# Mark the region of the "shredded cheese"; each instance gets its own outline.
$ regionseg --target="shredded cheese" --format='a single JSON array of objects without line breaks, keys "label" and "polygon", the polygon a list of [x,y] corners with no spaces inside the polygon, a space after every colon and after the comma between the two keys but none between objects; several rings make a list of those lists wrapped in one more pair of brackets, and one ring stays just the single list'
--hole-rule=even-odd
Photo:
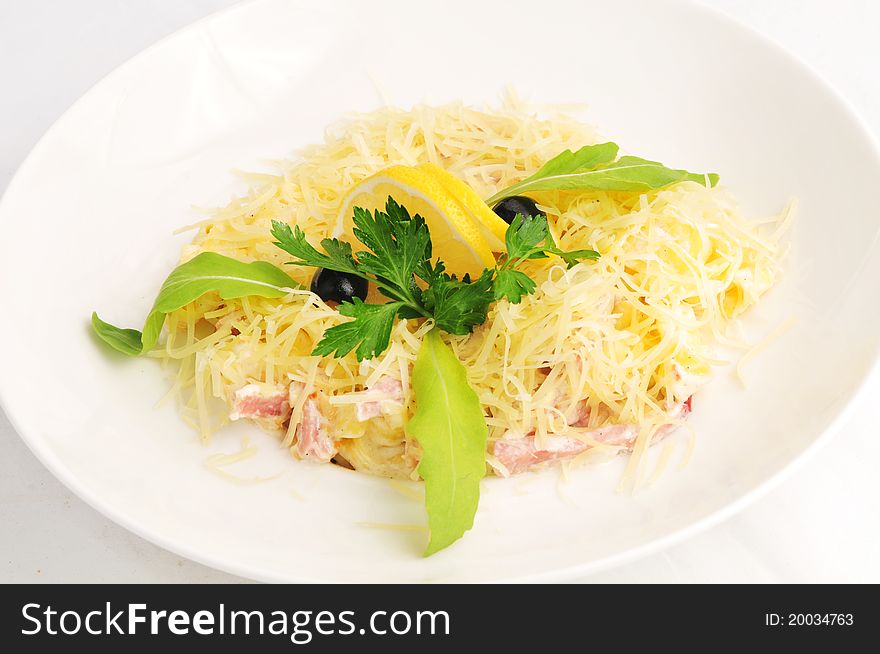
[{"label": "shredded cheese", "polygon": [[[534,434],[538,445],[555,434],[576,432],[574,413],[587,420],[580,432],[613,423],[640,426],[628,477],[637,479],[643,474],[642,456],[657,428],[708,379],[714,364],[713,345],[739,342],[730,327],[772,285],[779,271],[780,239],[793,211],[790,205],[780,217],[754,224],[744,219],[729,192],[686,181],[653,193],[547,191],[534,194],[561,249],[598,249],[602,258],[567,269],[558,258],[528,261],[524,268],[538,283],[537,290],[516,306],[505,301],[494,304],[485,323],[468,336],[446,337],[463,364],[485,410],[490,434],[489,457],[497,439]],[[403,110],[392,108],[351,116],[327,130],[324,143],[304,148],[293,162],[280,162],[280,174],[252,176],[255,188],[194,226],[198,233],[182,253],[184,261],[207,250],[246,261],[263,260],[282,266],[290,257],[272,243],[270,220],[277,219],[301,226],[314,242],[328,235],[344,195],[351,186],[388,165],[434,162],[466,181],[484,198],[526,177],[559,152],[604,140],[590,127],[552,108],[536,112],[512,97],[501,108],[482,111],[459,104]],[[166,342],[152,354],[180,366],[172,390],[180,399],[183,416],[205,438],[222,425],[231,393],[246,384],[296,381],[327,398],[328,423],[342,456],[357,469],[402,479],[413,478],[419,450],[403,431],[404,416],[384,416],[371,422],[369,431],[354,419],[352,402],[344,398],[389,375],[402,381],[405,405],[409,405],[409,372],[429,323],[401,320],[394,326],[389,349],[376,359],[358,363],[353,354],[340,359],[311,357],[310,353],[326,329],[346,319],[309,291],[294,291],[282,299],[250,298],[225,302],[212,293],[168,316]],[[284,269],[307,288],[313,270],[289,266]],[[294,405],[290,425],[295,425],[305,395]],[[291,428],[283,441],[288,447],[295,437]],[[623,449],[605,446],[599,453]]]},{"label": "shredded cheese", "polygon": [[281,473],[267,477],[263,476],[245,477],[237,475],[225,470],[225,467],[251,458],[256,455],[257,450],[256,446],[252,444],[249,438],[245,436],[242,438],[239,451],[227,454],[219,453],[207,457],[204,463],[207,469],[213,473],[227,480],[237,484],[253,484],[271,480],[277,478]]}]

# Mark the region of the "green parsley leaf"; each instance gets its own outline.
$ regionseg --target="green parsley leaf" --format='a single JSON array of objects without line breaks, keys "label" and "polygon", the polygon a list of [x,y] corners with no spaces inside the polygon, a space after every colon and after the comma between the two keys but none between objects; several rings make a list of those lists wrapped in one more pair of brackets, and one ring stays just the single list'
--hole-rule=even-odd
[{"label": "green parsley leaf", "polygon": [[368,304],[355,297],[352,303],[346,302],[339,305],[338,309],[340,314],[355,319],[327,329],[321,341],[317,344],[312,353],[316,356],[328,356],[343,357],[357,346],[356,355],[359,361],[375,357],[387,349],[389,342],[395,316],[404,303],[394,302],[382,304]]},{"label": "green parsley leaf", "polygon": [[[329,328],[312,354],[342,357],[354,350],[359,361],[379,355],[387,348],[395,317],[406,319],[431,318],[439,329],[451,334],[466,335],[486,320],[491,302],[505,298],[516,304],[536,288],[535,282],[516,267],[525,260],[543,258],[552,254],[562,257],[570,268],[582,259],[599,257],[592,249],[565,252],[556,247],[545,216],[516,217],[506,233],[507,252],[498,266],[486,270],[475,280],[466,275],[461,279],[446,272],[444,263],[440,260],[432,261],[432,245],[428,227],[420,215],[411,216],[405,208],[389,196],[385,211],[371,212],[359,207],[353,209],[354,236],[368,249],[355,252],[350,244],[336,239],[321,240],[322,252],[310,244],[302,230],[277,221],[273,222],[272,233],[277,240],[276,244],[296,258],[291,264],[318,267],[355,275],[373,282],[382,294],[392,300],[384,304],[368,304],[359,300],[339,305],[340,313],[355,320]],[[550,168],[556,170],[591,160],[583,149],[569,154]]]},{"label": "green parsley leaf", "polygon": [[597,251],[588,249],[575,250],[571,251],[563,251],[555,247],[548,247],[543,250],[549,254],[557,255],[565,261],[569,269],[571,268],[582,260],[595,260],[599,259],[600,255]]},{"label": "green parsley leaf", "polygon": [[281,221],[273,220],[271,233],[276,239],[275,245],[297,258],[287,264],[315,267],[362,276],[359,271],[357,263],[353,258],[351,244],[337,239],[322,239],[321,244],[327,254],[319,251],[308,242],[305,233],[298,225],[293,230],[290,225]]},{"label": "green parsley leaf", "polygon": [[530,258],[537,254],[545,256],[538,246],[549,237],[549,228],[546,216],[541,214],[534,216],[524,216],[518,213],[512,222],[505,235],[507,254],[506,261],[513,262]]},{"label": "green parsley leaf", "polygon": [[[564,251],[557,247],[550,231],[546,216],[540,214],[535,216],[516,215],[507,231],[506,236],[507,256],[498,272],[508,269],[526,260],[544,258],[550,254],[561,256],[570,269],[582,259],[596,259],[600,256],[597,251],[585,249],[570,251]],[[509,277],[501,282],[503,290],[511,284],[522,289],[528,288],[522,285],[520,276]],[[496,291],[496,299],[506,295],[515,303],[519,303],[518,295],[508,295],[504,290]],[[528,292],[534,290],[533,284]]]},{"label": "green parsley leaf", "polygon": [[373,213],[358,207],[354,208],[354,236],[371,250],[356,253],[360,271],[374,277],[379,282],[380,290],[390,297],[414,304],[416,293],[413,288],[413,276],[417,270],[431,255],[431,243],[428,229],[422,216],[411,217],[406,209],[389,197],[386,204],[386,212],[377,211]]},{"label": "green parsley leaf", "polygon": [[478,280],[472,282],[458,279],[445,273],[434,279],[423,293],[423,300],[427,309],[433,316],[437,327],[449,333],[460,335],[468,334],[477,326],[485,322],[490,304],[495,299],[492,291],[493,283],[493,271],[485,270]]},{"label": "green parsley leaf", "polygon": [[493,287],[495,301],[506,297],[511,303],[516,304],[520,303],[523,296],[531,294],[536,289],[536,282],[523,272],[515,270],[502,268],[497,271]]}]

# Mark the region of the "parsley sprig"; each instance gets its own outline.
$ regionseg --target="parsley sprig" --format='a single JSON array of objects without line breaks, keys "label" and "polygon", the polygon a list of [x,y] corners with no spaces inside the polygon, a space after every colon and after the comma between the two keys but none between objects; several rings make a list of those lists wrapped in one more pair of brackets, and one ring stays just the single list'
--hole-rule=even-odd
[{"label": "parsley sprig", "polygon": [[592,250],[561,251],[554,242],[545,216],[517,216],[506,232],[506,250],[495,268],[485,269],[478,278],[472,279],[467,275],[460,279],[447,272],[441,260],[432,261],[432,245],[428,227],[420,215],[411,216],[405,208],[389,196],[385,211],[372,212],[358,207],[353,209],[354,236],[368,249],[354,253],[350,243],[332,237],[321,240],[322,252],[310,244],[301,228],[273,220],[272,231],[276,245],[296,258],[288,264],[321,268],[354,275],[374,283],[380,292],[391,301],[381,304],[366,303],[357,298],[339,305],[340,314],[354,319],[328,329],[313,351],[314,355],[343,357],[354,349],[359,360],[375,357],[387,349],[395,318],[431,318],[437,327],[451,334],[464,335],[485,322],[491,302],[504,299],[516,304],[536,289],[536,282],[516,267],[528,260],[560,255],[570,268],[581,260],[598,258],[599,254]]},{"label": "parsley sprig", "polygon": [[546,217],[542,215],[532,216],[525,216],[518,214],[512,222],[505,235],[506,247],[507,251],[496,268],[493,287],[495,300],[506,298],[513,303],[519,303],[524,295],[532,294],[537,284],[529,276],[515,268],[530,259],[543,259],[552,254],[561,257],[570,269],[582,259],[596,259],[600,256],[597,251],[584,249],[572,251],[561,251],[556,245],[550,232]]}]

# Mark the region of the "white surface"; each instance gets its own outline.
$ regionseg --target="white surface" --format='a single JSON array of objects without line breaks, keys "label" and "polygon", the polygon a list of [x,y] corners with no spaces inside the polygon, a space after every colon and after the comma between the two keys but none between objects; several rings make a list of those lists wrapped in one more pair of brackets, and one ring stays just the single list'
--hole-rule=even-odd
[{"label": "white surface", "polygon": [[[771,495],[721,526],[657,555],[590,579],[606,581],[623,580],[721,580],[790,581],[879,579],[880,571],[873,555],[878,545],[878,485],[872,469],[877,459],[876,410],[865,406],[838,438]],[[3,426],[2,488],[3,554],[10,561],[3,577],[9,580],[221,580],[226,576],[178,559],[119,529],[70,496],[29,454],[7,424]],[[48,100],[10,108],[3,105],[0,125],[21,125],[20,131],[4,129],[2,145],[4,173],[10,173],[46,124],[98,77],[144,45],[121,31],[120,20],[144,30],[151,12],[159,29],[173,20],[144,7],[138,19],[129,2],[127,19],[121,10],[76,39],[66,34],[72,53],[60,52],[67,27],[87,20],[80,2],[76,16],[59,15],[66,3],[57,3],[56,11],[27,13],[19,6],[12,17],[2,16],[1,26],[16,24],[15,34],[0,34],[4,48],[20,48],[2,59],[2,82],[11,88],[58,90],[59,57],[66,66],[100,45],[105,27],[112,25],[114,58],[94,56],[91,66],[78,71],[84,81],[66,97],[54,99],[56,108],[41,124],[37,121]],[[751,3],[716,3],[740,15],[789,46],[831,79],[859,108],[876,129],[880,124],[880,96],[870,92],[870,62],[876,51],[858,51],[859,43],[868,43],[879,12],[863,4],[849,3],[853,10],[841,12],[841,3],[834,7],[835,22],[830,22],[820,3],[774,3],[770,9]],[[31,29],[39,28],[57,51],[31,50],[34,32],[28,32],[29,16]],[[181,5],[194,13],[180,18],[180,23],[189,22],[201,6]],[[22,92],[19,103],[31,96]]]}]

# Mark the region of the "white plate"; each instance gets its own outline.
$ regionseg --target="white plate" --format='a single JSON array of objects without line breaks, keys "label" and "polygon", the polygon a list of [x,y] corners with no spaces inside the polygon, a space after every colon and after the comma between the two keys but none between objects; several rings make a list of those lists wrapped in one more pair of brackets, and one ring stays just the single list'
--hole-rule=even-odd
[{"label": "white plate", "polygon": [[[880,165],[874,142],[843,102],[802,65],[760,38],[715,13],[689,4],[648,2],[432,3],[266,1],[237,6],[179,32],[118,69],[75,104],[42,140],[19,171],[0,206],[0,294],[2,298],[0,392],[6,412],[33,451],[72,490],[114,520],[165,548],[236,574],[267,580],[459,581],[566,578],[596,570],[667,545],[740,509],[834,429],[878,355],[880,263],[875,191]],[[172,230],[197,218],[190,204],[216,205],[243,188],[230,170],[265,168],[264,161],[321,138],[323,128],[343,113],[378,106],[377,86],[397,105],[462,98],[472,104],[495,99],[508,82],[536,102],[589,102],[589,118],[626,150],[697,170],[717,170],[753,216],[774,214],[792,195],[801,199],[787,275],[747,324],[756,339],[793,317],[795,326],[746,369],[750,385],[743,390],[726,370],[694,401],[698,444],[687,468],[671,470],[635,498],[614,493],[624,461],[578,470],[563,484],[556,472],[487,482],[474,530],[456,545],[430,558],[420,558],[424,534],[374,529],[363,523],[422,523],[423,507],[383,481],[337,469],[296,463],[268,437],[259,437],[260,457],[234,471],[240,475],[279,475],[263,483],[235,486],[202,465],[210,452],[235,450],[244,428],[223,433],[209,449],[199,445],[171,407],[153,408],[168,386],[155,361],[112,356],[91,337],[87,319],[94,308],[117,324],[139,325],[187,236],[171,236]]]}]

